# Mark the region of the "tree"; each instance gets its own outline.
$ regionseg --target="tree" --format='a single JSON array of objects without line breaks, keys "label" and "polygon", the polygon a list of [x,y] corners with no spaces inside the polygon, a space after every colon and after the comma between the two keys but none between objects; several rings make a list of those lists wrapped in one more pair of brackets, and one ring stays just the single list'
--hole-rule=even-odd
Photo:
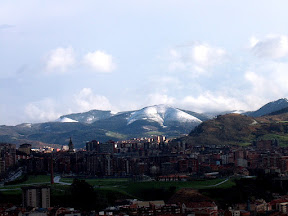
[{"label": "tree", "polygon": [[93,188],[93,186],[88,183],[84,180],[74,179],[72,184],[70,188],[71,190],[71,199],[73,207],[78,208],[82,210],[91,210],[95,208],[96,200],[96,194]]}]

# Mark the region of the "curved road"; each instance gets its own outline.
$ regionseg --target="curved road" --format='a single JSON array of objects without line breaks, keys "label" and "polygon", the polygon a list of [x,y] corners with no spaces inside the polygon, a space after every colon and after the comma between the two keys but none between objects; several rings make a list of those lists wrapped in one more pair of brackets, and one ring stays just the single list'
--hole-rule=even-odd
[{"label": "curved road", "polygon": [[64,185],[71,185],[71,183],[61,182],[60,179],[61,181],[61,177],[59,176],[55,176],[54,179],[54,183],[56,183]]},{"label": "curved road", "polygon": [[223,181],[218,183],[214,185],[209,185],[204,187],[215,187],[220,185],[223,184],[229,180],[229,178],[228,178],[224,180]]}]

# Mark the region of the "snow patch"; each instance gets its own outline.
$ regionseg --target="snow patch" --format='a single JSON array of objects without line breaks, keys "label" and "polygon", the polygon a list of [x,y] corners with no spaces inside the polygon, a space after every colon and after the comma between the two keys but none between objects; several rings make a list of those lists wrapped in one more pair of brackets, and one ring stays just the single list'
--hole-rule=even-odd
[{"label": "snow patch", "polygon": [[64,117],[62,118],[60,118],[56,120],[56,122],[60,122],[64,123],[69,122],[79,122],[70,118]]},{"label": "snow patch", "polygon": [[255,125],[259,123],[255,120],[253,120],[253,122],[249,125]]},{"label": "snow patch", "polygon": [[246,112],[247,111],[241,110],[235,110],[230,113],[238,114],[242,114]]},{"label": "snow patch", "polygon": [[165,125],[165,123],[176,121],[176,122],[187,123],[192,123],[192,122],[200,124],[202,121],[199,119],[187,113],[176,108],[173,108],[169,106],[165,105],[158,105],[154,106],[146,107],[140,110],[133,112],[127,121],[127,125],[139,120],[146,120],[153,121],[159,123],[163,128]]},{"label": "snow patch", "polygon": [[30,123],[25,123],[18,125],[22,127],[31,128],[32,126],[32,124]]},{"label": "snow patch", "polygon": [[111,111],[111,114],[114,115],[118,114],[118,112],[116,111]]},{"label": "snow patch", "polygon": [[[95,120],[94,121],[95,117],[93,116],[89,116],[91,117],[87,117],[86,122],[87,123],[93,123]],[[96,120],[98,120],[97,118]]]}]

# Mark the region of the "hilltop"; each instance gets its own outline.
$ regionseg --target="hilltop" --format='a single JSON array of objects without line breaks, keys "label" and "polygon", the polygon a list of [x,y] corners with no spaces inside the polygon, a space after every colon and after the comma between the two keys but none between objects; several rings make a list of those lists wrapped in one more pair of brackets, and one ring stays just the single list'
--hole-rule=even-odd
[{"label": "hilltop", "polygon": [[190,132],[188,136],[181,138],[181,139],[189,144],[194,145],[213,145],[211,144],[220,145],[249,145],[252,141],[262,139],[278,139],[281,145],[288,145],[288,114],[263,116],[256,118],[243,115],[239,114],[229,114],[217,116],[216,118],[203,122]]}]

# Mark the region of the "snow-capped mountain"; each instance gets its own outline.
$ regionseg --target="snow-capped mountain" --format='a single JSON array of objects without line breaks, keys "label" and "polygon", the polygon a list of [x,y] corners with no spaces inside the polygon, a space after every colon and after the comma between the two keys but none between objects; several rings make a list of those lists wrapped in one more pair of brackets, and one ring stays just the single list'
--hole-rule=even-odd
[{"label": "snow-capped mountain", "polygon": [[[139,110],[123,112],[115,114],[110,111],[92,110],[88,112],[71,114],[62,116],[57,120],[53,122],[39,123],[30,124],[26,123],[14,126],[1,126],[0,141],[17,144],[38,142],[48,144],[54,144],[67,145],[67,138],[72,137],[76,146],[83,147],[87,141],[95,139],[104,142],[110,139],[115,140],[121,140],[136,137],[147,137],[153,135],[163,135],[167,137],[179,137],[185,134],[189,134],[196,126],[205,121],[218,115],[223,115],[227,113],[242,113],[242,111],[232,111],[217,113],[211,113],[201,114],[191,111],[184,110],[164,105],[156,105],[143,108]],[[254,112],[244,113],[245,115],[258,116],[266,115],[278,111],[281,113],[288,113],[288,99],[280,99],[269,103]]]},{"label": "snow-capped mountain", "polygon": [[[59,119],[62,120],[66,120],[68,121],[64,121],[65,122],[69,121],[68,120],[68,119],[74,120],[74,122],[78,122],[90,124],[94,122],[99,120],[106,119],[114,115],[112,112],[113,111],[90,110],[92,111],[90,111],[81,113],[77,113],[65,115],[60,117]],[[59,122],[63,122],[63,121],[61,121]]]},{"label": "snow-capped mountain", "polygon": [[154,105],[156,106],[152,106],[146,107],[142,109],[131,113],[131,114],[127,121],[127,125],[139,120],[143,120],[155,122],[159,123],[162,126],[166,126],[170,123],[172,122],[185,123],[192,123],[199,124],[203,121],[179,109],[175,108],[165,105]]},{"label": "snow-capped mountain", "polygon": [[288,100],[287,98],[283,98],[278,100],[270,102],[263,106],[259,109],[253,112],[251,112],[243,113],[246,115],[254,117],[257,117],[269,114],[280,110],[288,107]]}]

